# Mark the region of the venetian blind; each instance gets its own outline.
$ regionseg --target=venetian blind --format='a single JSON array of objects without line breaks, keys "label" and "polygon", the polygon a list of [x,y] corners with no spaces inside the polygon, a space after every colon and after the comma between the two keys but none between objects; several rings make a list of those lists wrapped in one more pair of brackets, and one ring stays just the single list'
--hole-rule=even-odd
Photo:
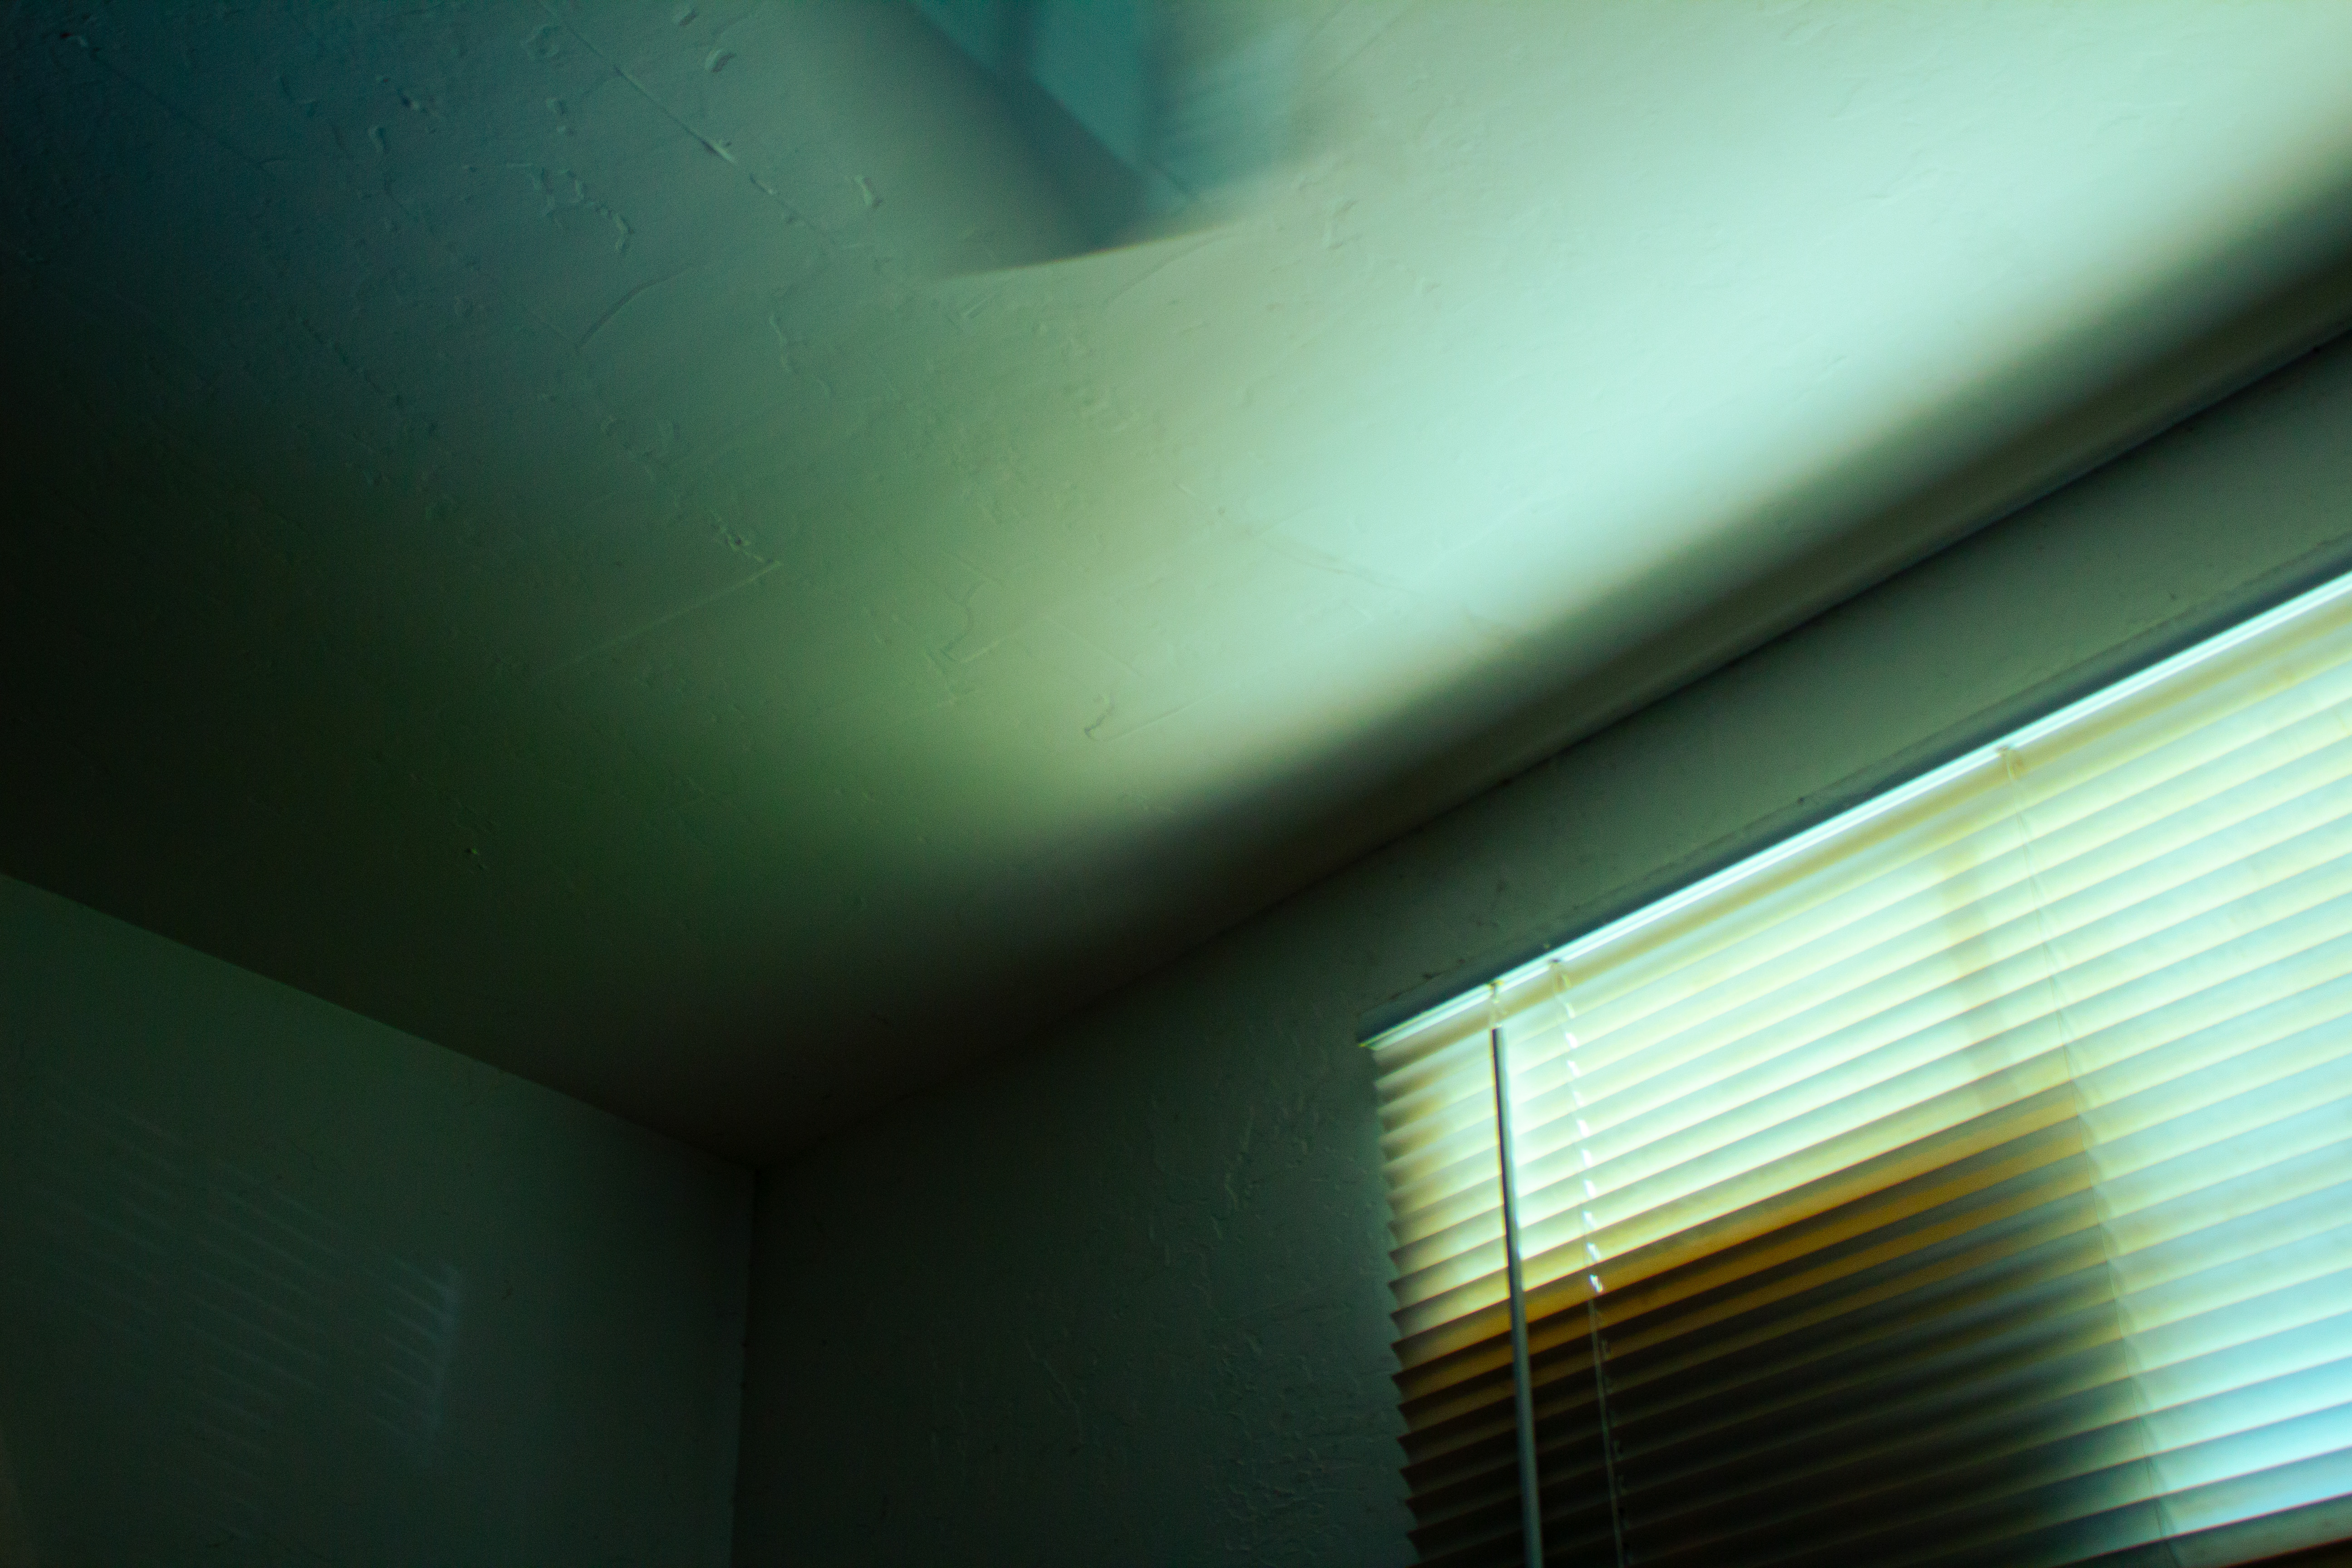
[{"label": "venetian blind", "polygon": [[1415,1540],[1427,1564],[2230,1564],[2352,1538],[2352,582],[2325,588],[1583,940],[1375,1041],[1392,1207],[1399,1374]]}]

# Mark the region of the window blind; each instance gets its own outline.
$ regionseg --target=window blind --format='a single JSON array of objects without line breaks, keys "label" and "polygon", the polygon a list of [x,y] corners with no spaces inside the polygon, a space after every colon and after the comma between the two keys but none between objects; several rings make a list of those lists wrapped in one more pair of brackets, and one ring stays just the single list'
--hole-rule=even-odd
[{"label": "window blind", "polygon": [[2352,1539],[2352,581],[2326,587],[1584,939],[1373,1041],[1391,1205],[1404,1471],[1423,1563],[2229,1565]]}]

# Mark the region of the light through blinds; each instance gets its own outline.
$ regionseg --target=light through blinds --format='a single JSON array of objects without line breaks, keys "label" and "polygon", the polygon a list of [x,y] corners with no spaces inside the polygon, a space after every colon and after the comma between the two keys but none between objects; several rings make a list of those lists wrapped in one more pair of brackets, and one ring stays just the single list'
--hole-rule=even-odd
[{"label": "light through blinds", "polygon": [[1559,951],[1378,1039],[1408,1485],[1425,1564],[2222,1565],[2352,1538],[2352,581],[2332,584]]}]

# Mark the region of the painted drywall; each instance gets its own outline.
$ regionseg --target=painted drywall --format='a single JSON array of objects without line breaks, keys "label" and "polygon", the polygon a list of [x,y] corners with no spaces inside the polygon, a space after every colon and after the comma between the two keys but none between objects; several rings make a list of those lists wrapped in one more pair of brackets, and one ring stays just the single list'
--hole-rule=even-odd
[{"label": "painted drywall", "polygon": [[14,1568],[126,1568],[144,1564],[717,1564],[728,1560],[749,1173],[574,1101],[16,881],[0,879],[0,1561]]},{"label": "painted drywall", "polygon": [[13,399],[0,445],[0,868],[373,1016],[706,1143],[761,1158],[1025,1032],[1968,526],[2044,466],[1937,489],[2352,246],[2352,7],[2291,0],[1628,5],[1282,0],[1300,27],[1298,142],[1181,234],[1079,256],[988,83],[909,4],[751,0],[15,1],[0,9],[0,331]]},{"label": "painted drywall", "polygon": [[1400,1564],[1410,1559],[1394,1464],[1385,1222],[1365,1029],[1449,994],[2324,575],[2352,565],[2352,342],[2298,363],[2105,468],[1587,741],[1192,954],[1020,1051],[815,1146],[762,1176],[737,1557],[741,1564]]}]

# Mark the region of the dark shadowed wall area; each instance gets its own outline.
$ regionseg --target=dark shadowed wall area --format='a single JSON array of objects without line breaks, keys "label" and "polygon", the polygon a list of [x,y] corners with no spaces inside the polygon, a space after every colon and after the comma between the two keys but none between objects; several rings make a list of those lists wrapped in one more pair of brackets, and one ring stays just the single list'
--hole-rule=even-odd
[{"label": "dark shadowed wall area", "polygon": [[726,1563],[740,1372],[747,1173],[571,1100],[13,880],[0,879],[0,1563],[53,1568],[194,1564],[718,1564]]},{"label": "dark shadowed wall area", "polygon": [[1383,1202],[1365,1030],[1405,1016],[2352,563],[2352,345],[2339,341],[2081,480],[1590,740],[1225,936],[1014,1054],[830,1139],[765,1174],[760,1203],[737,1552],[744,1565],[1402,1564],[1410,1559],[1394,1462]]}]

